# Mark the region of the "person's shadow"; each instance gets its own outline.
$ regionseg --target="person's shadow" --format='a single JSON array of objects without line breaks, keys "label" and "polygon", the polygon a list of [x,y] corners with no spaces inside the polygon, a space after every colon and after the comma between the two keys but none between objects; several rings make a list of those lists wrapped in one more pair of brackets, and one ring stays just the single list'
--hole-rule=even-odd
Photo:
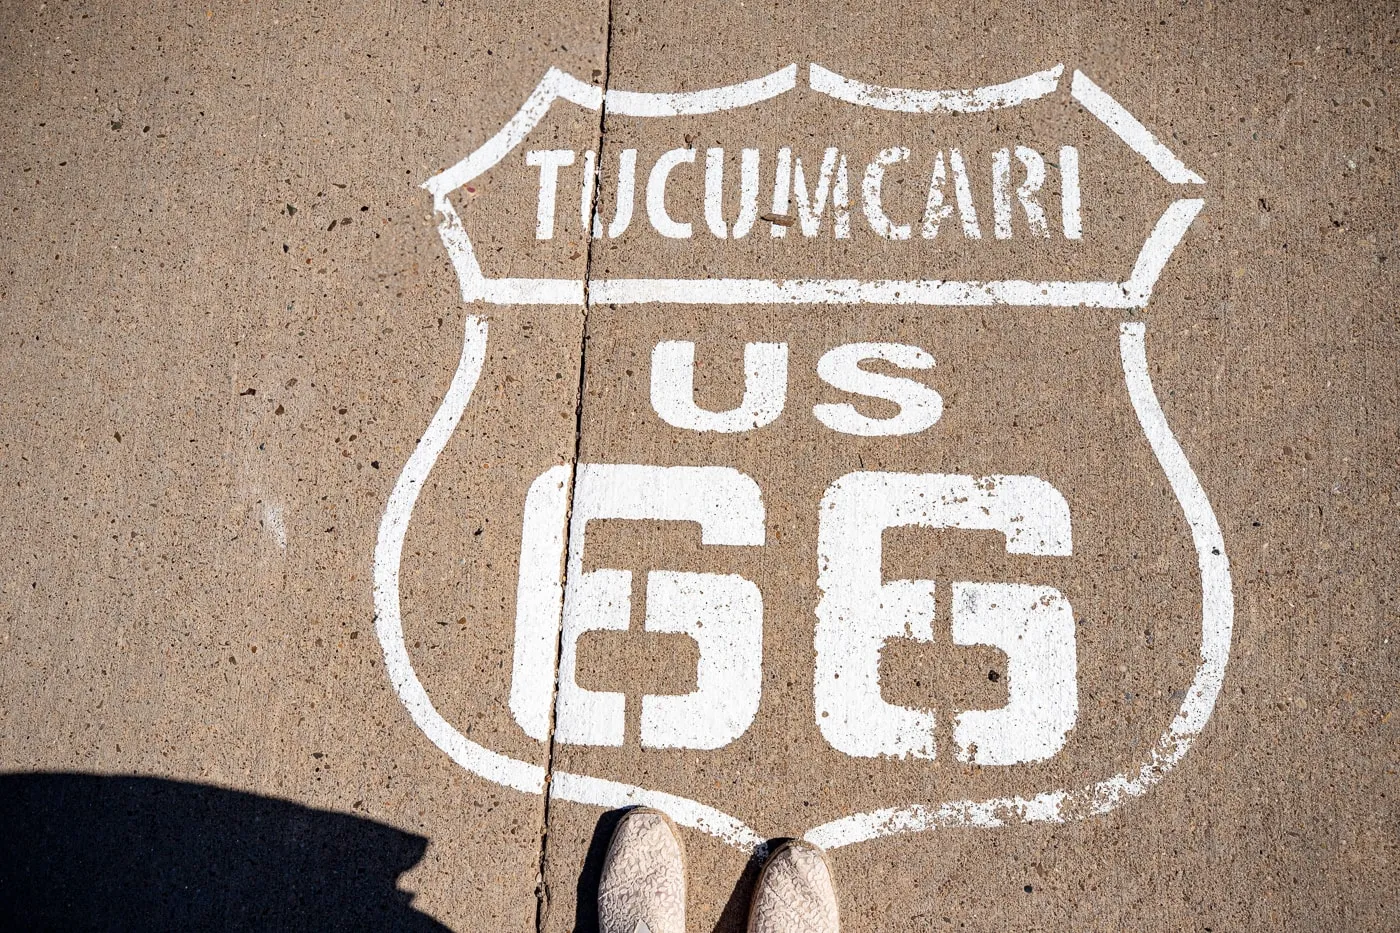
[{"label": "person's shadow", "polygon": [[370,930],[441,931],[449,929],[411,906],[413,894],[396,889],[397,878],[424,855],[427,839],[373,821],[217,787],[152,778],[44,773],[0,775],[0,930],[278,931],[297,930]]}]

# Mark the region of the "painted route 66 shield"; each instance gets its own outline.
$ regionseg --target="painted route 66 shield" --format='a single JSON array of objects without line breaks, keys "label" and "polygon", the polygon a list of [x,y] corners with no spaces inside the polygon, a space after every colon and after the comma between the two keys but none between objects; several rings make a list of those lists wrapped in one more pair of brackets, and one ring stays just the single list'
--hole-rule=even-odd
[{"label": "painted route 66 shield", "polygon": [[1199,250],[1190,228],[1207,203],[1205,181],[1091,77],[1062,65],[985,88],[922,90],[870,86],[808,63],[728,87],[659,93],[601,88],[552,69],[498,133],[426,183],[467,310],[461,361],[386,504],[375,556],[377,631],[393,685],[417,727],[465,770],[517,792],[608,808],[644,802],[741,848],[795,834],[827,847],[936,828],[1090,819],[1145,795],[1181,762],[1209,721],[1229,657],[1233,604],[1226,549],[1209,501],[1164,413],[1163,387],[1193,376],[1154,365],[1151,300]]}]

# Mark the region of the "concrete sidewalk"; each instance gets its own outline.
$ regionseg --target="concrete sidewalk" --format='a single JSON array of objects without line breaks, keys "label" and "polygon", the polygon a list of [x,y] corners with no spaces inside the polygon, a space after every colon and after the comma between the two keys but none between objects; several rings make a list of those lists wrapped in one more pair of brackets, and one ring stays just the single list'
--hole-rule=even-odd
[{"label": "concrete sidewalk", "polygon": [[[1356,4],[1246,11],[1084,4],[1045,8],[614,3],[610,5],[273,5],[162,9],[42,5],[0,13],[5,108],[0,473],[11,492],[0,500],[0,771],[131,775],[216,786],[187,794],[168,785],[15,784],[26,809],[171,807],[220,836],[246,818],[304,827],[274,847],[270,878],[343,869],[374,893],[326,923],[383,926],[408,890],[425,929],[592,930],[592,896],[613,810],[650,802],[685,825],[691,930],[741,930],[762,845],[804,835],[829,848],[846,931],[1391,929],[1397,786],[1395,569],[1397,437],[1395,12]],[[309,922],[272,906],[268,928]],[[0,891],[33,875],[0,866]]]}]

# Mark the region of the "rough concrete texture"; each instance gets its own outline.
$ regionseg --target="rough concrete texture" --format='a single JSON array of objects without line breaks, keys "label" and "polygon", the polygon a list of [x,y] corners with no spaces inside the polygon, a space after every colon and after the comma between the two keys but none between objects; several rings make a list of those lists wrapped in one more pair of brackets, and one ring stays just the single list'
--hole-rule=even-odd
[{"label": "rough concrete texture", "polygon": [[[1191,751],[1145,792],[1102,814],[1072,792],[1055,821],[1024,822],[1008,807],[831,849],[846,930],[1386,930],[1395,928],[1398,644],[1395,568],[1400,431],[1395,322],[1397,13],[1385,4],[1159,5],[609,3],[189,6],[46,4],[0,13],[4,105],[0,437],[0,609],[0,770],[6,771],[0,913],[12,926],[253,927],[593,930],[596,876],[617,806],[670,794],[681,823],[699,804],[740,822],[750,837],[685,828],[691,930],[742,930],[757,865],[752,845],[881,808],[1022,797],[1136,772],[1185,702],[1202,661],[1202,561],[1229,560],[1234,625],[1222,690]],[[835,733],[822,670],[861,671],[849,643],[819,658],[823,580],[856,552],[818,547],[833,482],[853,472],[1035,477],[1059,491],[1070,515],[1073,553],[1009,553],[1005,534],[908,525],[877,532],[876,582],[932,581],[931,611],[902,618],[875,665],[884,703],[934,715],[927,743],[872,758]],[[627,630],[546,633],[544,693],[519,687],[525,499],[544,471],[571,463],[727,468],[750,477],[764,504],[757,540],[722,546],[658,512],[577,522],[599,495],[563,480],[558,544],[587,543],[569,581],[557,549],[528,564],[574,595],[602,569],[632,574],[603,600],[564,612],[580,624],[622,618]],[[1205,200],[1142,308],[779,303],[620,300],[604,283],[631,279],[1124,281],[1162,212],[1180,196]],[[1072,610],[1073,726],[1041,760],[997,765],[957,731],[958,713],[1003,707],[1018,683],[1003,649],[953,642],[956,583],[1051,587]],[[551,67],[608,91],[696,91],[760,77],[795,63],[794,90],[738,110],[642,118],[615,94],[599,109],[560,100],[501,162],[446,195],[485,277],[586,282],[555,303],[465,301],[425,182],[485,144],[512,119]],[[462,741],[510,758],[556,793],[523,792],[463,767],[420,730],[386,669],[381,519],[416,447],[446,439],[410,513],[398,577],[404,651],[435,710]],[[695,343],[693,405],[717,413],[743,404],[746,343],[787,345],[782,413],[726,434],[673,425],[657,410],[653,354],[668,340]],[[941,416],[907,435],[858,436],[822,420],[837,405],[884,424],[905,408],[834,384],[818,363],[833,348],[871,342],[921,348],[933,365],[861,364],[940,399]],[[809,63],[875,86],[951,90],[1001,83],[1064,63],[1056,94],[1017,108],[902,113],[839,102],[811,90]],[[1147,372],[1169,426],[1207,495],[1227,553],[1202,555],[1129,395],[1119,340],[1123,323],[1145,324]],[[743,694],[759,700],[717,748],[647,724],[647,703],[699,689],[707,622],[761,637],[723,662],[708,710]],[[846,157],[849,236],[839,236],[834,187],[813,235],[771,202],[779,148],[802,160],[810,190],[829,146]],[[1172,185],[1067,92],[1080,69],[1206,182]],[[996,151],[1023,146],[1043,157],[1046,237],[1012,192],[1010,237],[995,231]],[[647,573],[710,574],[735,586],[690,635],[669,632]],[[714,236],[703,208],[708,149],[725,149],[723,219],[735,224],[742,148],[758,151],[758,216],[744,238]],[[969,239],[955,210],[928,239],[922,225],[935,155],[962,154],[982,237]],[[489,326],[479,377],[455,431],[431,424],[478,320]],[[615,742],[610,711],[565,712],[553,692],[560,646],[574,653],[576,686],[625,698]],[[887,240],[867,218],[866,166],[890,146],[910,151],[886,168],[882,208],[910,237]],[[690,236],[663,236],[646,202],[651,166],[670,149],[695,153],[672,170],[662,201]],[[563,150],[551,236],[541,237],[538,151]],[[1064,145],[1079,151],[1081,236],[1067,235]],[[620,157],[637,151],[632,221],[614,237]],[[104,852],[139,866],[121,887],[88,880]],[[597,158],[597,238],[582,223],[586,152]],[[874,627],[897,586],[856,602],[854,633]],[[203,908],[168,864],[208,861]],[[754,517],[735,486],[710,508],[717,524]],[[762,598],[759,626],[723,622],[748,586]],[[644,495],[636,474],[625,475],[618,497]],[[120,889],[152,898],[114,907]]]}]

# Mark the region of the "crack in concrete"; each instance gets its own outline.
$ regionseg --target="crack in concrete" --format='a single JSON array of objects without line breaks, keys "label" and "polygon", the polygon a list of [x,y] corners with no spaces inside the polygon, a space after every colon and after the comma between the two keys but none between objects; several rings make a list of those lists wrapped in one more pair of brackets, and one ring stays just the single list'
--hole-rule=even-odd
[{"label": "crack in concrete", "polygon": [[[567,567],[571,544],[573,506],[581,449],[586,378],[586,361],[589,321],[592,299],[590,287],[595,241],[592,235],[592,226],[597,212],[601,188],[598,180],[603,162],[607,105],[613,37],[613,2],[608,0],[602,73],[603,96],[599,111],[594,183],[592,188],[590,209],[584,231],[587,242],[583,280],[583,309],[580,335],[580,351],[575,410],[575,434],[570,469],[570,483],[565,519],[562,575],[565,594],[568,586]],[[559,660],[562,652],[563,627],[562,618],[554,655],[555,673],[548,734],[548,745],[542,803],[540,844],[537,867],[535,932],[543,933],[549,910],[549,894],[546,871],[549,825],[552,802],[551,789],[556,748],[555,733],[557,714]]]}]

